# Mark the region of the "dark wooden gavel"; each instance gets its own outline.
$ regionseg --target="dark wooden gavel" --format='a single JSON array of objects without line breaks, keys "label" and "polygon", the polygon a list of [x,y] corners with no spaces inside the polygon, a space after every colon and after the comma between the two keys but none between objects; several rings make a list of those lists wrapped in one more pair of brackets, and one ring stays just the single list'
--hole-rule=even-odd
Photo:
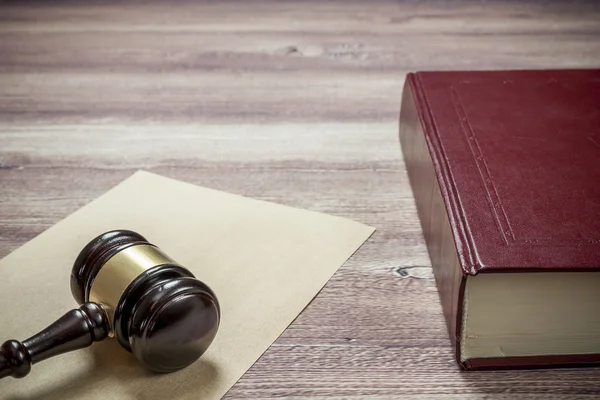
[{"label": "dark wooden gavel", "polygon": [[32,364],[63,353],[87,347],[108,337],[115,337],[122,347],[131,352],[144,365],[153,371],[170,372],[186,367],[198,359],[208,348],[216,335],[220,320],[220,308],[216,296],[208,286],[194,277],[192,273],[174,261],[162,251],[136,232],[125,230],[115,230],[100,235],[85,246],[75,261],[71,275],[71,293],[81,306],[68,312],[44,330],[24,341],[8,340],[0,346],[0,378],[9,377],[22,378],[30,372]]}]

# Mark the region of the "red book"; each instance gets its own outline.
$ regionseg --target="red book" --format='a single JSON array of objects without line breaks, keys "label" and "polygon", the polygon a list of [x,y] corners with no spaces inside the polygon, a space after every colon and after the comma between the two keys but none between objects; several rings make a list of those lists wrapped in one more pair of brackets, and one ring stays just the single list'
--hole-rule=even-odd
[{"label": "red book", "polygon": [[459,365],[467,370],[587,365],[600,364],[600,70],[548,70],[540,71],[420,72],[407,75],[400,114],[400,141],[450,335]]}]

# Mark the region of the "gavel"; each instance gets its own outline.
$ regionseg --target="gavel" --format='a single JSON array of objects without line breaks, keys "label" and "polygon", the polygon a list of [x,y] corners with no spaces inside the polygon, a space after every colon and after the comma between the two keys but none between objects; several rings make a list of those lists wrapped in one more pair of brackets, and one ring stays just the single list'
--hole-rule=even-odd
[{"label": "gavel", "polygon": [[89,346],[108,337],[114,337],[122,347],[131,353],[148,369],[159,372],[171,372],[187,367],[198,359],[208,348],[217,334],[220,320],[220,307],[214,292],[205,284],[138,233],[127,230],[115,230],[104,233],[91,241],[82,249],[74,263],[70,279],[71,292],[80,307],[68,312],[41,332],[24,341],[9,340],[0,345],[0,378],[9,377],[22,378],[30,372],[32,365],[54,356]]}]

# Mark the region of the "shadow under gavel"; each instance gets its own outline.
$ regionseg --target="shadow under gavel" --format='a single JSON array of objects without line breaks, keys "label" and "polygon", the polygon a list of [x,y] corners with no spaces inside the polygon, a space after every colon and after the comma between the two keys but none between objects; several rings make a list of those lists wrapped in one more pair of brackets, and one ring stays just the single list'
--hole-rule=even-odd
[{"label": "shadow under gavel", "polygon": [[178,264],[136,232],[125,230],[115,230],[100,235],[87,244],[76,259],[71,274],[71,292],[81,307],[68,312],[41,332],[24,341],[9,340],[0,345],[0,378],[9,377],[22,378],[29,373],[33,364],[63,353],[87,347],[108,337],[114,337],[122,347],[131,352],[148,369],[160,372],[175,371],[186,367],[198,359],[208,348],[216,335],[220,320],[220,307],[214,292],[205,284],[194,277],[192,273]]}]

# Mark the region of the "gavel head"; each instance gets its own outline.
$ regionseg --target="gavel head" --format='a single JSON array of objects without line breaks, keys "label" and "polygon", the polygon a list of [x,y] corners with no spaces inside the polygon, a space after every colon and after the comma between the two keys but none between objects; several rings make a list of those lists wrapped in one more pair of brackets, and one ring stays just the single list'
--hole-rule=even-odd
[{"label": "gavel head", "polygon": [[192,273],[174,261],[162,251],[136,232],[124,230],[115,230],[103,234],[94,239],[81,251],[74,264],[71,275],[71,290],[74,297],[79,303],[92,302],[100,304],[106,310],[111,326],[110,335],[115,337],[122,347],[133,353],[137,359],[150,369],[162,372],[174,371],[185,367],[197,360],[208,348],[216,335],[220,320],[220,310],[217,298],[208,286],[194,277]]}]

